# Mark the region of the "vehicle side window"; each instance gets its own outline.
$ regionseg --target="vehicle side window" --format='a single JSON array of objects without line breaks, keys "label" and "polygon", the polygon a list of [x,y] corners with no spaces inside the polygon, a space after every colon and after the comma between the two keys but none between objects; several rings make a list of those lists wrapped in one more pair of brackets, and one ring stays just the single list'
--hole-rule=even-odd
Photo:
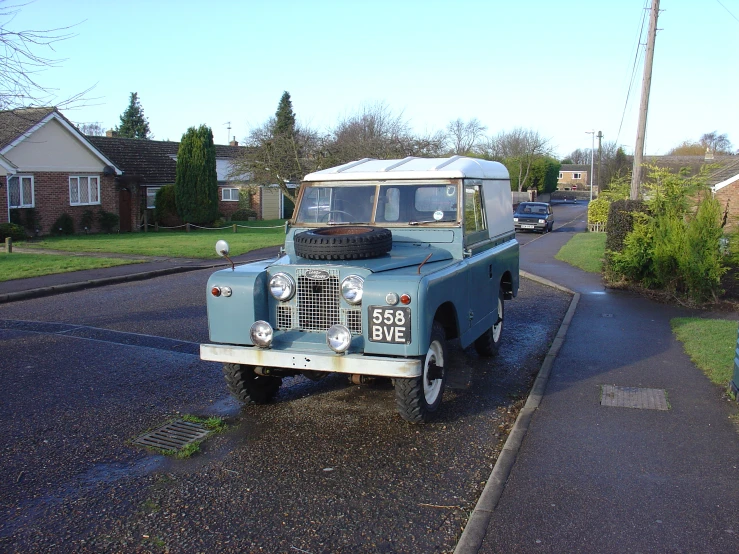
[{"label": "vehicle side window", "polygon": [[445,186],[425,186],[417,188],[415,192],[414,205],[416,212],[434,212],[439,211],[448,212],[452,211],[456,212],[457,194],[457,188],[453,185]]},{"label": "vehicle side window", "polygon": [[486,230],[487,226],[485,218],[485,213],[482,204],[482,194],[480,185],[467,185],[465,188],[464,203],[465,201],[465,210],[464,231],[466,235]]}]

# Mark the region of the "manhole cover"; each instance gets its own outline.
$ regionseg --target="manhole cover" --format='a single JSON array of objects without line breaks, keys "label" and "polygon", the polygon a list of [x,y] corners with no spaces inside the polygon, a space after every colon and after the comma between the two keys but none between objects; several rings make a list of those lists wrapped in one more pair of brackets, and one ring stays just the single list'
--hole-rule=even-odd
[{"label": "manhole cover", "polygon": [[181,419],[177,419],[159,428],[144,434],[133,441],[133,443],[148,447],[166,450],[178,450],[189,444],[201,440],[211,432],[199,424],[185,421]]},{"label": "manhole cover", "polygon": [[601,405],[605,406],[629,408],[642,409],[665,410],[669,409],[666,396],[666,391],[662,389],[627,387],[608,385],[602,385]]}]

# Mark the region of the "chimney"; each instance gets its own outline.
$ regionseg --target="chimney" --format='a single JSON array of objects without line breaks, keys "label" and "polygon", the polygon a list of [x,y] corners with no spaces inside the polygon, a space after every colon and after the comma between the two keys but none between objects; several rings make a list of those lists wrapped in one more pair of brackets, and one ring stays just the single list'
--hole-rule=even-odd
[{"label": "chimney", "polygon": [[112,138],[113,137],[117,137],[117,132],[111,129],[106,131],[106,137]]},{"label": "chimney", "polygon": [[232,141],[229,142],[229,145],[232,146],[239,146],[239,144],[236,140],[235,136],[234,136]]}]

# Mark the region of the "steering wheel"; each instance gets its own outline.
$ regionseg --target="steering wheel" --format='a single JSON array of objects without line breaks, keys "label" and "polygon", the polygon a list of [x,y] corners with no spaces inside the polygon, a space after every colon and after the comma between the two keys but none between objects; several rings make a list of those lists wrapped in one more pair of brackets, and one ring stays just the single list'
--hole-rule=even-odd
[{"label": "steering wheel", "polygon": [[349,217],[349,221],[352,221],[351,220],[354,216],[348,212],[341,210],[330,210],[330,211],[325,214],[325,215],[321,217],[321,222],[325,221],[327,222],[331,219],[331,215],[334,214],[344,214]]}]

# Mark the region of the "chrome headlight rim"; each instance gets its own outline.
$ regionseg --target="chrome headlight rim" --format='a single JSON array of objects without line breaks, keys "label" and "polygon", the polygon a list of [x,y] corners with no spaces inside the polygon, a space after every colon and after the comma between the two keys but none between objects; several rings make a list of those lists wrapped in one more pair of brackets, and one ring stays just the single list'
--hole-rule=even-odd
[{"label": "chrome headlight rim", "polygon": [[254,322],[250,328],[250,336],[254,345],[261,348],[268,348],[271,346],[274,336],[274,332],[272,327],[267,321],[259,320]]},{"label": "chrome headlight rim", "polygon": [[333,351],[340,354],[346,352],[349,348],[351,344],[351,332],[346,326],[339,324],[335,324],[328,329],[326,333],[326,343]]},{"label": "chrome headlight rim", "polygon": [[[268,285],[270,293],[276,300],[283,302],[290,300],[295,294],[297,287],[294,278],[289,274],[282,272],[278,272],[271,277]],[[280,295],[274,291],[280,287],[275,285],[275,282],[281,280],[286,286],[281,287],[283,291]]]},{"label": "chrome headlight rim", "polygon": [[340,288],[341,290],[341,294],[345,301],[350,304],[355,305],[361,304],[363,295],[364,278],[358,275],[353,274],[345,277],[341,282]]}]

